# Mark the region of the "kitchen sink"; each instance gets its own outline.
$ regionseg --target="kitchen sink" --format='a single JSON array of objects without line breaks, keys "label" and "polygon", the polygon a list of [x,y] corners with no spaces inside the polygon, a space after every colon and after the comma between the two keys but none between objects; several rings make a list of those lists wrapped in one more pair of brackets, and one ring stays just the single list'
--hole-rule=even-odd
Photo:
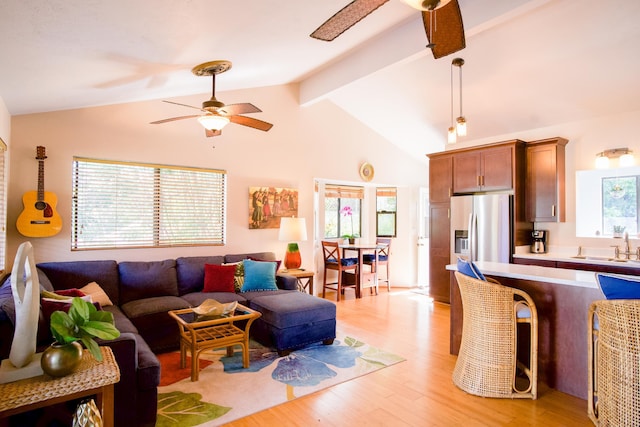
[{"label": "kitchen sink", "polygon": [[616,262],[620,262],[624,263],[628,261],[630,261],[625,259],[606,257],[602,256],[591,256],[575,255],[577,256],[573,256],[570,258],[577,259],[588,260],[601,261]]}]

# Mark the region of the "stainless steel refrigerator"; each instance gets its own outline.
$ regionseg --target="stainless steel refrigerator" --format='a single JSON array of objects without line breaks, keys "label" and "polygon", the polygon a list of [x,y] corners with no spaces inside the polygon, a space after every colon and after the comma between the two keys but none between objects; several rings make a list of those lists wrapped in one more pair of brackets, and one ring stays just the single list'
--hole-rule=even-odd
[{"label": "stainless steel refrigerator", "polygon": [[477,261],[488,261],[509,263],[514,249],[513,200],[513,195],[500,193],[501,194],[489,194],[458,196],[451,197],[451,262],[455,263],[458,256]]}]

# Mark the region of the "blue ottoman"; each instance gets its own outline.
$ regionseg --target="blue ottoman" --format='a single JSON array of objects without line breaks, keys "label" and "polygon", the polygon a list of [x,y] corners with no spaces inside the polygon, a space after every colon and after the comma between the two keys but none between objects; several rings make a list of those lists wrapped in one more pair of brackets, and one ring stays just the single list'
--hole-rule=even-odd
[{"label": "blue ottoman", "polygon": [[275,347],[280,356],[286,355],[294,349],[320,341],[327,345],[332,344],[336,336],[336,307],[334,303],[302,292],[293,291],[285,293],[272,295],[267,295],[251,299],[249,303],[250,308],[261,312],[262,316],[255,321],[251,327],[251,336],[264,345]]}]

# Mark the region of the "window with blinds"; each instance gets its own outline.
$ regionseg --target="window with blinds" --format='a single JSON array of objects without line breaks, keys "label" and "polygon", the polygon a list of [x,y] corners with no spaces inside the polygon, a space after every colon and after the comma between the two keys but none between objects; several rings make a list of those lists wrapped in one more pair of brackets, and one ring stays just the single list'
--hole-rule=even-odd
[{"label": "window with blinds", "polygon": [[7,188],[6,170],[5,166],[6,162],[6,157],[7,147],[3,140],[0,137],[0,274],[5,272],[6,264],[6,207],[7,205],[6,200]]},{"label": "window with blinds", "polygon": [[397,189],[389,187],[378,187],[376,190],[376,233],[377,237],[396,237],[397,209]]},{"label": "window with blinds", "polygon": [[72,250],[161,247],[192,245],[221,245],[225,243],[226,205],[226,172],[219,170],[99,160],[74,157],[73,164],[72,224]]},{"label": "window with blinds", "polygon": [[364,187],[327,184],[325,186],[325,229],[324,238],[357,237],[361,236],[361,202],[364,197]]}]

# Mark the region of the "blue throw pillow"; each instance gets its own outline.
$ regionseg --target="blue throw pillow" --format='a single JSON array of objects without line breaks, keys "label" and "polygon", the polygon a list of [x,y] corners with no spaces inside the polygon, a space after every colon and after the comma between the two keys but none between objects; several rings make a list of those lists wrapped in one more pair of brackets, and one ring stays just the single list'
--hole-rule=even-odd
[{"label": "blue throw pillow", "polygon": [[242,292],[255,291],[278,290],[275,277],[276,267],[276,262],[267,262],[248,260],[243,260],[244,270],[244,282],[242,286]]},{"label": "blue throw pillow", "polygon": [[606,299],[640,299],[640,280],[627,277],[601,273],[596,273],[596,279],[600,288]]},{"label": "blue throw pillow", "polygon": [[457,264],[457,270],[461,273],[471,277],[479,280],[486,281],[485,277],[476,265],[471,261],[458,257]]}]

